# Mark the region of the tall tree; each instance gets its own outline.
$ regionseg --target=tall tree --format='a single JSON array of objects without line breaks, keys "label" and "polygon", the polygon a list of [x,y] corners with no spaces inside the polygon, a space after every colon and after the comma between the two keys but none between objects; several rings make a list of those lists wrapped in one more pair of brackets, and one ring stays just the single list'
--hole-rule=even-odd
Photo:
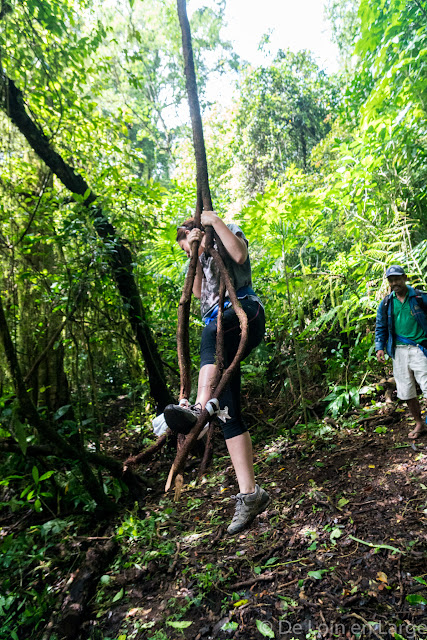
[{"label": "tall tree", "polygon": [[296,53],[280,51],[272,64],[267,67],[261,67],[247,72],[242,83],[237,122],[236,151],[247,171],[246,183],[249,194],[263,190],[268,180],[278,178],[291,163],[308,170],[311,149],[330,131],[330,120],[337,101],[337,90],[324,72],[319,69],[310,53],[303,51]]}]

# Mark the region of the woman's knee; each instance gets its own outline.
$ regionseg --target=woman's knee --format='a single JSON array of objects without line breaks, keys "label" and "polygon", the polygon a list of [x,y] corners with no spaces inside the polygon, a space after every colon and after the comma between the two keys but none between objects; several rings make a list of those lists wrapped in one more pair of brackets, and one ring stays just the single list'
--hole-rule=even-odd
[{"label": "woman's knee", "polygon": [[222,426],[222,430],[225,441],[226,440],[242,434],[248,431],[246,424],[242,421],[234,421],[228,424],[226,423]]}]

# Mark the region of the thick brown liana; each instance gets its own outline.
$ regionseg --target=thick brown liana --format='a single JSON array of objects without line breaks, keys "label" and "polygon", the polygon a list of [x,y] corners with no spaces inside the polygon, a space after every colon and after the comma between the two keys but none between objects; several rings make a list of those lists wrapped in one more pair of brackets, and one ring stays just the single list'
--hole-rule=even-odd
[{"label": "thick brown liana", "polygon": [[[224,252],[220,238],[215,238],[218,250],[214,248],[214,236],[212,227],[207,227],[205,250],[213,259],[220,275],[220,289],[219,310],[217,322],[217,373],[212,398],[219,398],[236,370],[244,352],[248,338],[248,319],[237,298],[234,285],[223,260]],[[212,210],[212,203],[209,185],[206,155],[194,64],[190,27],[186,10],[186,0],[177,0],[177,6],[182,35],[184,67],[192,127],[196,163],[197,197],[195,219],[199,229],[202,209]],[[189,344],[189,313],[192,289],[197,266],[198,248],[194,246],[182,296],[180,301],[178,315],[177,349],[181,376],[180,398],[188,398],[191,390]],[[165,490],[169,490],[175,478],[175,500],[179,498],[183,482],[183,470],[189,451],[203,428],[211,418],[209,412],[204,408],[195,425],[182,444],[178,444],[178,451],[167,480]],[[240,323],[241,337],[237,353],[228,368],[224,371],[223,304],[226,289]],[[213,425],[211,424],[208,433],[208,439],[205,452],[198,477],[204,473],[212,452],[213,434]]]}]

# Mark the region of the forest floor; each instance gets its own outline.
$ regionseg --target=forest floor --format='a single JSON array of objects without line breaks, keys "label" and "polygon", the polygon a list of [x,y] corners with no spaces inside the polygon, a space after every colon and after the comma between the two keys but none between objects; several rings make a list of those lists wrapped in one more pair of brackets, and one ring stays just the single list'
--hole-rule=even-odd
[{"label": "forest floor", "polygon": [[[306,428],[292,430],[292,436],[279,424],[277,400],[257,404],[264,409],[252,409],[253,435],[257,480],[271,495],[271,504],[244,533],[228,537],[226,530],[234,510],[235,477],[221,436],[217,435],[214,462],[203,482],[195,484],[199,460],[190,460],[180,501],[162,491],[174,452],[162,452],[149,468],[140,469],[140,473],[153,481],[143,506],[135,504],[108,523],[93,520],[79,529],[57,520],[61,544],[55,544],[55,524],[49,524],[52,548],[45,551],[22,580],[37,590],[49,580],[52,603],[49,616],[31,634],[18,629],[14,640],[72,638],[100,640],[203,640],[280,638],[284,640],[324,638],[383,638],[427,638],[427,437],[408,442],[411,420],[404,406],[374,401],[338,422],[320,419]],[[138,442],[119,427],[111,427],[105,437],[108,451],[121,459],[134,452]],[[83,609],[79,604],[79,589],[89,594]],[[45,578],[37,587],[35,575]],[[70,593],[75,600],[70,609]]]},{"label": "forest floor", "polygon": [[[280,431],[265,444],[265,429],[254,433],[257,481],[271,494],[272,502],[247,531],[231,537],[225,532],[235,506],[230,494],[237,492],[233,471],[219,436],[217,440],[216,458],[207,478],[199,485],[190,479],[197,473],[197,464],[187,472],[186,485],[178,503],[162,492],[163,480],[151,491],[145,505],[145,519],[132,512],[114,530],[120,546],[114,561],[104,574],[81,633],[82,638],[94,637],[127,640],[132,638],[157,640],[187,638],[198,640],[281,638],[427,638],[427,473],[427,438],[408,442],[411,420],[403,407],[379,402],[351,415],[338,426],[324,421],[290,439]],[[164,466],[163,477],[167,474],[171,461],[163,459],[155,464]]]}]

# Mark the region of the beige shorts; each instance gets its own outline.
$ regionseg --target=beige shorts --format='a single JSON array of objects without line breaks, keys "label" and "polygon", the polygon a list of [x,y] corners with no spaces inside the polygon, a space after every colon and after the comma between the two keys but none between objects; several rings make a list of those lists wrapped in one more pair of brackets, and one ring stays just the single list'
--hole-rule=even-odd
[{"label": "beige shorts", "polygon": [[407,345],[396,345],[395,356],[393,360],[393,373],[396,383],[398,399],[407,400],[417,397],[415,381],[418,383],[424,396],[427,397],[427,358],[417,346]]}]

